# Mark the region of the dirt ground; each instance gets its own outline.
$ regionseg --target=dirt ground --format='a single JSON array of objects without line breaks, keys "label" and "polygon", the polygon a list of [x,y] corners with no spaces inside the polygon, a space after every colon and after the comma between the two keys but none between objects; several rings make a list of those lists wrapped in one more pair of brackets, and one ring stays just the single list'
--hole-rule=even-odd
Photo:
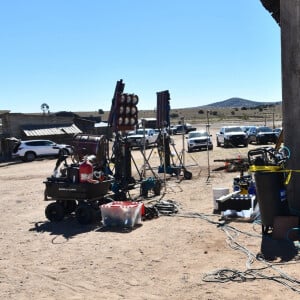
[{"label": "dirt ground", "polygon": [[[224,162],[214,162],[215,159],[246,157],[249,150],[255,146],[250,144],[248,148],[230,148],[226,149],[215,147],[209,154],[205,151],[184,154],[186,168],[194,174],[190,181],[175,176],[166,178],[161,196],[144,200],[146,205],[156,201],[171,200],[178,204],[179,212],[170,216],[163,216],[146,221],[130,230],[104,228],[100,222],[90,225],[80,225],[73,216],[56,223],[47,221],[44,213],[47,202],[43,200],[45,186],[43,182],[53,171],[56,159],[38,160],[30,163],[2,164],[0,176],[1,195],[0,206],[1,215],[0,220],[0,299],[241,299],[300,299],[298,254],[294,253],[282,261],[279,256],[284,252],[286,245],[267,237],[262,237],[260,223],[246,218],[237,218],[225,219],[219,214],[213,214],[213,189],[217,187],[229,188],[232,192],[233,177],[239,176],[239,172],[214,171],[215,168],[223,166]],[[175,136],[175,148],[182,155],[182,136]],[[265,261],[260,254],[271,250],[277,259]],[[154,149],[148,163],[153,167],[157,167],[157,153]],[[217,129],[212,127],[211,132],[215,144],[215,133]]]}]

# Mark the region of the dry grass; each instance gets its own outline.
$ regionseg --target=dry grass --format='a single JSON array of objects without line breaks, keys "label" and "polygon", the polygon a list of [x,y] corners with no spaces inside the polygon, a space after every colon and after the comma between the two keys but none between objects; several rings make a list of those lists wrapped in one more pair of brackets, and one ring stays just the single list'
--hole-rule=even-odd
[{"label": "dry grass", "polygon": [[[209,122],[213,123],[220,122],[235,122],[233,123],[240,122],[244,124],[250,123],[251,124],[256,123],[260,125],[266,125],[272,127],[274,126],[277,127],[282,125],[282,105],[277,105],[273,107],[268,107],[262,110],[257,109],[249,109],[243,110],[240,108],[209,108],[211,109],[201,107],[185,108],[171,109],[170,115],[172,124],[178,123],[183,117],[187,123],[188,122],[194,124],[200,123],[201,124],[207,124],[207,117],[209,117]],[[156,110],[140,110],[138,114],[139,118],[156,117]],[[95,116],[99,116],[97,111],[93,112],[75,112],[83,117]],[[102,120],[106,121],[109,115],[109,111],[105,111],[102,116]]]}]

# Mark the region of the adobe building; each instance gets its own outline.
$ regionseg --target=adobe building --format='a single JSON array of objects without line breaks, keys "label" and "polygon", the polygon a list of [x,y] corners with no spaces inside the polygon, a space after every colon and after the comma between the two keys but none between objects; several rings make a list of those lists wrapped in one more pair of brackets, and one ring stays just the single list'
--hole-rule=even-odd
[{"label": "adobe building", "polygon": [[65,112],[49,114],[33,114],[11,113],[8,110],[0,111],[0,161],[5,161],[11,159],[11,153],[17,140],[42,139],[48,139],[58,143],[72,144],[74,136],[82,133],[90,135],[105,135],[111,138],[112,134],[111,128],[106,126],[98,127],[94,125],[98,123],[100,118],[81,118],[77,115],[73,113],[69,113]]}]

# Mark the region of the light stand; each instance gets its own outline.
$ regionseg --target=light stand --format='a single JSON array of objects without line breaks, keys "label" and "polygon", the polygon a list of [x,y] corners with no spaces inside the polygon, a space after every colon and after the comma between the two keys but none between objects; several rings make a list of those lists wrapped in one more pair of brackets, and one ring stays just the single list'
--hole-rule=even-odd
[{"label": "light stand", "polygon": [[165,148],[166,146],[165,142],[166,144],[165,137],[166,129],[165,127],[162,131],[162,129],[160,130],[160,134],[162,134],[163,144],[163,158],[164,174],[163,176],[164,180],[163,178],[164,184],[164,191],[165,195],[167,191],[166,182],[166,148]]},{"label": "light stand", "polygon": [[185,166],[185,121],[184,117],[181,117],[182,129],[182,167],[184,170]]},{"label": "light stand", "polygon": [[210,136],[210,130],[209,115],[210,111],[208,109],[207,114],[207,119],[206,130],[209,137],[208,136],[207,143],[207,158],[208,170],[208,174],[206,182],[209,183],[210,177],[211,177],[210,170],[210,163],[209,150],[209,146],[208,144]]},{"label": "light stand", "polygon": [[143,179],[147,178],[146,177],[146,168],[147,170],[146,165],[147,161],[146,160],[146,144],[145,129],[146,123],[145,119],[142,119],[143,135],[143,144],[142,153],[144,158],[143,171]]}]

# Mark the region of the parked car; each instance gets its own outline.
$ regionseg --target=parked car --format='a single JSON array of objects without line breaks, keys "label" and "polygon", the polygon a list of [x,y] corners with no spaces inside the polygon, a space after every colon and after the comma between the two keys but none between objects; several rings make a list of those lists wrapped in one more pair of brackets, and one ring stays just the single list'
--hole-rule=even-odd
[{"label": "parked car", "polygon": [[170,133],[171,135],[182,134],[187,134],[192,131],[196,131],[197,129],[198,128],[194,127],[190,124],[187,123],[183,125],[181,124],[174,125],[170,127]]},{"label": "parked car", "polygon": [[219,148],[222,144],[224,148],[231,146],[235,146],[236,147],[240,145],[242,145],[246,147],[248,146],[248,138],[247,134],[243,131],[241,127],[237,126],[223,126],[220,130],[220,132],[216,134],[216,139],[217,145]]},{"label": "parked car", "polygon": [[138,120],[137,128],[141,128],[140,129],[144,127],[147,128],[153,128],[155,129],[157,125],[157,119],[155,118],[143,118]]},{"label": "parked car", "polygon": [[193,131],[188,134],[187,139],[187,146],[188,152],[192,152],[194,150],[199,150],[204,149],[213,150],[213,146],[211,138],[211,136],[207,131],[203,130],[198,130],[200,131]]},{"label": "parked car", "polygon": [[131,134],[127,136],[127,140],[130,146],[133,147],[141,147],[145,144],[146,149],[147,148],[151,145],[154,145],[157,141],[158,136],[158,132],[154,129],[150,128],[146,128],[144,129],[137,129],[134,134]]},{"label": "parked car", "polygon": [[244,126],[240,126],[242,130],[246,133],[247,133],[251,126],[249,125],[242,125]]},{"label": "parked car", "polygon": [[27,140],[25,141],[21,141],[17,143],[13,150],[12,157],[15,158],[19,158],[25,161],[32,161],[39,157],[53,156],[55,157],[60,154],[65,155],[69,155],[73,153],[73,150],[71,145],[62,144],[58,144],[50,140]]},{"label": "parked car", "polygon": [[282,131],[282,128],[280,127],[278,128],[273,129],[273,133],[274,131],[278,139]]},{"label": "parked car", "polygon": [[255,127],[251,127],[248,132],[248,139],[249,143],[253,143],[253,142],[257,144],[265,144],[272,143],[276,144],[278,138],[276,134],[270,127],[264,126],[257,126]]}]

